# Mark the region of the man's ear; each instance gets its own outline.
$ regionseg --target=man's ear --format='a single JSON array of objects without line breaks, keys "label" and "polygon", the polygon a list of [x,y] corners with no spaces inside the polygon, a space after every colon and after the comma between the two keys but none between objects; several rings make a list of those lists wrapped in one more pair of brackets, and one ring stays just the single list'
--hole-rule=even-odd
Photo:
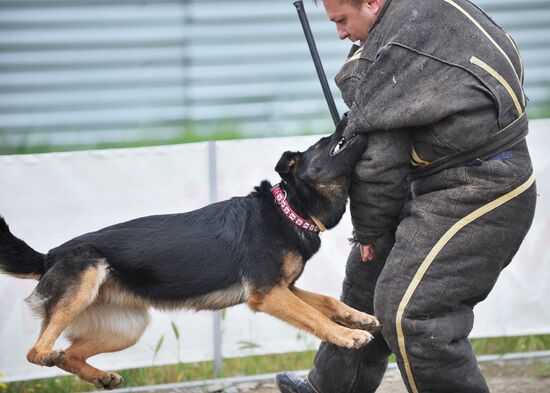
[{"label": "man's ear", "polygon": [[367,0],[367,6],[369,6],[370,7],[373,14],[377,16],[380,12],[383,6],[383,3],[379,0]]},{"label": "man's ear", "polygon": [[290,152],[291,151],[287,151],[282,154],[282,155],[275,168],[275,169],[281,176],[289,173],[291,169],[296,163],[296,153]]}]

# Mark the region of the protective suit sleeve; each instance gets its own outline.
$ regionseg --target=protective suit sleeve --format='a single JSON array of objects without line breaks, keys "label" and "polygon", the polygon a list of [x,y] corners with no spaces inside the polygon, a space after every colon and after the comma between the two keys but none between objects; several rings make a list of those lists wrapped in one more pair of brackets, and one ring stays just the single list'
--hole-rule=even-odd
[{"label": "protective suit sleeve", "polygon": [[368,134],[368,146],[361,159],[355,167],[350,187],[350,209],[355,235],[355,240],[362,244],[371,244],[382,235],[397,226],[399,216],[408,196],[409,182],[408,175],[412,144],[412,133],[408,130],[396,130],[392,132],[376,131]]},{"label": "protective suit sleeve", "polygon": [[477,104],[480,87],[467,90],[460,87],[472,83],[472,75],[457,65],[447,64],[428,55],[420,53],[399,44],[388,44],[379,50],[374,61],[369,67],[357,87],[350,110],[349,119],[345,134],[401,129],[407,127],[418,127],[436,123],[454,114],[472,110],[473,103]]}]

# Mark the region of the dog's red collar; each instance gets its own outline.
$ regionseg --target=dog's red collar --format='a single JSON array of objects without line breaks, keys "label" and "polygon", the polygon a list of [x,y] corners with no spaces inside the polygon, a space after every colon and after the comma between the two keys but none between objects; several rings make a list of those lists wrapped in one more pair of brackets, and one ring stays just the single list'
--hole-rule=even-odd
[{"label": "dog's red collar", "polygon": [[287,219],[292,223],[301,229],[307,231],[315,233],[319,233],[320,231],[319,227],[313,222],[309,220],[303,218],[296,213],[292,208],[288,202],[287,197],[286,191],[281,188],[279,184],[277,184],[272,187],[271,191],[276,203]]}]

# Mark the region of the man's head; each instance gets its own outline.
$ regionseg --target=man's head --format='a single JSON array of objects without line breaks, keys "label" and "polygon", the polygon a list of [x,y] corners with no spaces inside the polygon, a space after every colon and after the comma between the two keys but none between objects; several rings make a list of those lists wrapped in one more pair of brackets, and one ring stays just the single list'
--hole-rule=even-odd
[{"label": "man's head", "polygon": [[[323,0],[323,2],[328,18],[336,24],[338,35],[340,39],[349,39],[352,41],[365,41],[368,37],[369,31],[377,19],[380,12],[386,0]],[[314,0],[316,4],[319,0]]]}]

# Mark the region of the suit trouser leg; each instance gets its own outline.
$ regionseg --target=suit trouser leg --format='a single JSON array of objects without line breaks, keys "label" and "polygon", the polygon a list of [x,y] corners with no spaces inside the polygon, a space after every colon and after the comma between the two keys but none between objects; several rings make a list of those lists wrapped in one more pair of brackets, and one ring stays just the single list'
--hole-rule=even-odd
[{"label": "suit trouser leg", "polygon": [[[409,392],[436,393],[487,393],[489,390],[479,368],[468,338],[473,325],[473,307],[487,296],[493,287],[501,271],[512,259],[531,225],[535,207],[536,191],[529,168],[511,174],[504,172],[499,176],[498,169],[505,163],[495,163],[482,168],[461,168],[441,176],[440,183],[445,183],[456,174],[457,187],[446,189],[437,184],[437,180],[428,180],[419,186],[420,195],[413,197],[406,206],[406,213],[396,233],[396,243],[378,280],[375,296],[375,311],[382,324],[383,333],[397,360],[401,373]],[[496,184],[490,179],[500,182],[507,176],[508,185]],[[470,175],[483,181],[470,181]]]},{"label": "suit trouser leg", "polygon": [[[308,377],[310,384],[320,393],[349,393],[355,391],[365,393],[375,392],[381,381],[388,364],[388,358],[391,353],[382,335],[377,332],[373,341],[366,346],[358,350],[349,350],[324,341],[320,346]],[[386,258],[394,244],[394,233],[382,237],[375,242],[376,252],[376,259],[368,263],[362,262],[358,246],[354,246],[350,252],[346,266],[346,276],[344,280],[341,301],[359,310],[372,314],[374,310],[373,301],[377,278],[382,270]]]}]

